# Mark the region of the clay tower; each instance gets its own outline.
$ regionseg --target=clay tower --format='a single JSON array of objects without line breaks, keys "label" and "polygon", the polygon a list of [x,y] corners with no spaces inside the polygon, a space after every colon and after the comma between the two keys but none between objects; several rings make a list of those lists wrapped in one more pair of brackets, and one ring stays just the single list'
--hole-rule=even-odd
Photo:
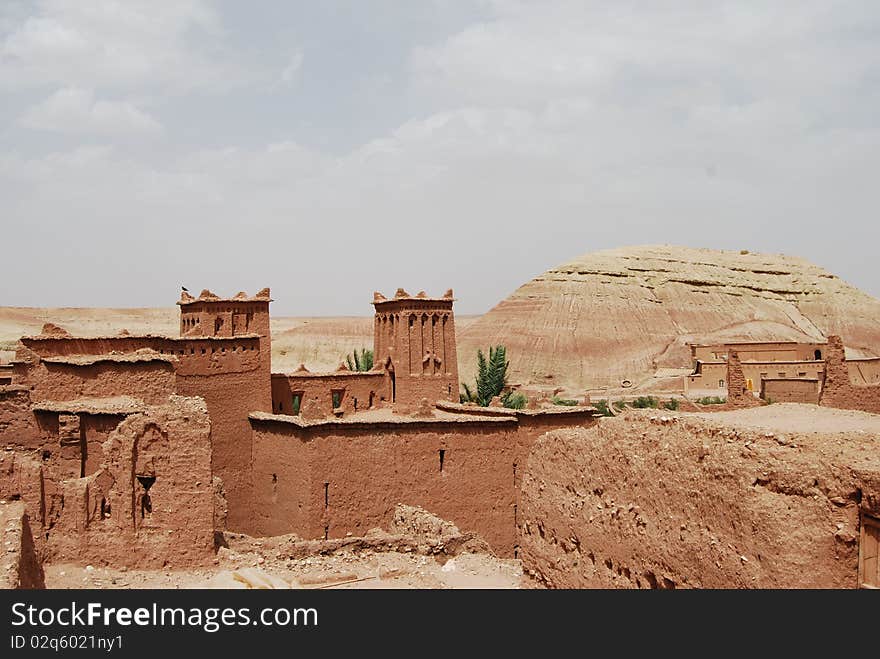
[{"label": "clay tower", "polygon": [[440,400],[457,400],[459,388],[452,290],[448,290],[443,297],[429,298],[423,291],[414,296],[399,288],[393,299],[387,299],[379,292],[374,293],[375,320],[374,325],[374,350],[375,368],[388,369],[390,390],[386,398],[401,408],[416,407],[424,397],[431,403]]},{"label": "clay tower", "polygon": [[[220,298],[205,288],[196,299],[184,291],[177,303],[180,307],[180,335],[185,338],[206,337],[228,337],[248,335],[256,335],[268,340],[270,336],[269,313],[270,293],[268,288],[264,288],[253,297],[248,297],[243,291],[231,298]],[[268,345],[260,347],[268,350]]]}]

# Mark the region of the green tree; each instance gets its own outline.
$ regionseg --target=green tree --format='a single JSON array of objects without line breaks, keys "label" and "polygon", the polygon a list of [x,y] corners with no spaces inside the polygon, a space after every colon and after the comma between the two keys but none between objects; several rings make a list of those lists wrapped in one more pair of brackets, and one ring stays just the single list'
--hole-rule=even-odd
[{"label": "green tree", "polygon": [[[463,402],[475,402],[482,406],[487,406],[495,396],[500,396],[507,383],[507,375],[509,363],[506,358],[506,350],[504,346],[489,347],[488,359],[481,349],[477,352],[478,371],[476,378],[475,389],[471,389],[467,384],[463,384],[464,393],[460,397]],[[503,397],[510,402],[514,402],[509,393]]]},{"label": "green tree", "polygon": [[350,371],[364,372],[369,371],[373,368],[374,360],[374,355],[373,351],[365,348],[362,348],[359,353],[356,349],[350,354],[346,356],[346,363]]}]

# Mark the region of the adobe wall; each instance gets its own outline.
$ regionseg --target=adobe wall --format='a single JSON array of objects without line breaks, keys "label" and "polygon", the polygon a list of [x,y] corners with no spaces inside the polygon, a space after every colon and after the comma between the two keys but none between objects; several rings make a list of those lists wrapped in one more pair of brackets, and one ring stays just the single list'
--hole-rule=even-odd
[{"label": "adobe wall", "polygon": [[293,396],[295,392],[301,394],[300,410],[313,417],[333,416],[333,402],[332,391],[341,391],[340,407],[344,410],[352,412],[367,409],[390,398],[390,388],[387,374],[379,371],[361,372],[341,371],[336,373],[322,374],[299,373],[281,374],[272,374],[272,412],[279,414],[293,414]]},{"label": "adobe wall", "polygon": [[45,539],[44,527],[48,526],[47,521],[50,512],[48,500],[55,488],[44,480],[43,466],[39,451],[26,451],[7,447],[0,451],[0,500],[22,502],[28,512],[28,520],[30,527],[30,535],[35,545],[37,552],[41,557]]},{"label": "adobe wall", "polygon": [[43,569],[33,541],[28,516],[23,503],[18,501],[0,503],[0,546],[3,550],[0,554],[0,589],[32,589],[45,588]]},{"label": "adobe wall", "polygon": [[263,504],[257,513],[259,534],[295,533],[305,538],[340,538],[349,533],[361,536],[373,527],[389,527],[397,503],[419,506],[457,525],[461,530],[477,532],[499,555],[512,556],[516,542],[514,515],[514,465],[516,449],[516,424],[513,418],[499,422],[426,422],[325,424],[305,429],[288,423],[254,420],[254,499]]},{"label": "adobe wall", "polygon": [[32,385],[31,400],[36,401],[52,400],[63,401],[81,398],[91,398],[125,396],[135,397],[152,404],[159,403],[175,392],[175,376],[173,364],[164,361],[133,363],[100,362],[92,365],[60,364],[43,361],[38,365],[29,370],[28,384]]},{"label": "adobe wall", "polygon": [[214,485],[211,469],[211,426],[204,402],[198,399],[173,396],[166,404],[149,408],[144,413],[128,416],[110,435],[103,447],[104,466],[88,477],[61,481],[62,507],[57,520],[48,533],[47,556],[57,561],[74,561],[140,567],[182,566],[203,564],[212,557],[214,544]]},{"label": "adobe wall", "polygon": [[818,380],[795,379],[777,379],[762,380],[761,391],[761,398],[769,402],[780,403],[784,402],[818,404],[820,386]]},{"label": "adobe wall", "polygon": [[880,358],[872,359],[856,359],[846,360],[851,382],[855,384],[880,384]]},{"label": "adobe wall", "polygon": [[854,385],[850,380],[849,372],[845,359],[844,347],[839,336],[829,336],[826,354],[826,377],[820,400],[820,404],[824,406],[865,411],[880,415],[880,385]]},{"label": "adobe wall", "polygon": [[0,446],[12,445],[22,447],[36,448],[40,443],[40,433],[31,410],[30,393],[26,387],[13,385],[0,386]]},{"label": "adobe wall", "polygon": [[859,512],[876,516],[880,506],[880,464],[872,438],[861,434],[771,433],[732,427],[719,421],[689,417],[670,418],[664,423],[648,414],[628,411],[623,417],[603,419],[593,428],[555,431],[539,439],[525,466],[522,488],[520,553],[524,570],[539,584],[560,588],[855,588],[858,580]]},{"label": "adobe wall", "polygon": [[373,527],[388,527],[396,504],[417,505],[457,525],[461,530],[477,532],[499,555],[512,556],[518,550],[516,530],[521,474],[525,459],[536,439],[551,429],[595,424],[592,408],[524,411],[480,407],[469,419],[463,412],[467,406],[444,404],[440,408],[454,414],[452,419],[393,416],[391,421],[334,420],[320,423],[292,422],[284,416],[252,419],[254,434],[254,491],[256,530],[259,535],[275,535],[294,532],[306,538],[344,537],[347,532],[360,536]]},{"label": "adobe wall", "polygon": [[746,379],[744,375],[742,365],[736,352],[731,351],[728,356],[727,363],[727,397],[726,402],[722,405],[713,406],[713,410],[719,411],[727,409],[734,409],[754,407],[761,405],[762,403],[748,388]]}]

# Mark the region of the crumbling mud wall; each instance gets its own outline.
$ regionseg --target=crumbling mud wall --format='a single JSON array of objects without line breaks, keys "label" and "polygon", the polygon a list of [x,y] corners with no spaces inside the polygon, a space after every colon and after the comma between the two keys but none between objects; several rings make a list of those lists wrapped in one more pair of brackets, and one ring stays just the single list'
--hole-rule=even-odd
[{"label": "crumbling mud wall", "polygon": [[876,438],[866,433],[832,434],[796,434],[743,429],[712,418],[652,416],[631,411],[621,417],[604,419],[593,428],[554,431],[539,439],[527,462],[522,485],[520,554],[525,572],[539,584],[552,587],[653,588],[855,588],[858,584],[860,516],[876,516],[880,510],[880,457]]},{"label": "crumbling mud wall", "polygon": [[13,445],[32,448],[38,445],[40,433],[31,410],[30,392],[26,386],[7,385],[0,387],[0,446]]},{"label": "crumbling mud wall", "polygon": [[204,563],[213,554],[215,486],[211,470],[211,429],[205,404],[201,399],[172,396],[166,405],[151,407],[142,413],[129,416],[112,432],[103,447],[104,462],[99,470],[87,477],[61,481],[61,508],[47,536],[47,557],[53,560],[67,560],[139,567],[184,566]]},{"label": "crumbling mud wall", "polygon": [[0,556],[0,589],[36,589],[45,587],[42,565],[34,544],[27,513],[23,502],[19,501],[8,502],[0,500],[0,545],[2,549]]},{"label": "crumbling mud wall", "polygon": [[397,422],[318,424],[310,428],[273,420],[254,420],[254,498],[260,504],[255,514],[259,533],[269,535],[293,532],[307,539],[361,536],[374,527],[389,528],[397,504],[419,506],[482,538],[501,556],[512,556],[516,544],[514,470],[516,447],[516,419],[509,418],[498,421],[450,422],[410,419]]},{"label": "crumbling mud wall", "polygon": [[747,382],[738,353],[730,350],[727,361],[727,389],[728,391],[726,403],[715,408],[716,410],[727,409],[735,409],[752,407],[756,407],[762,404],[748,388]]},{"label": "crumbling mud wall", "polygon": [[[332,416],[336,408],[348,413],[369,409],[385,401],[390,400],[390,387],[388,375],[381,371],[359,372],[341,370],[333,373],[320,374],[298,371],[287,374],[272,374],[272,411],[278,414],[301,414],[307,417],[315,418]],[[294,410],[294,398],[298,398],[299,408]]]},{"label": "crumbling mud wall", "polygon": [[761,380],[761,398],[768,402],[781,403],[785,402],[792,403],[799,403],[818,404],[820,386],[819,381],[814,379],[779,378]]},{"label": "crumbling mud wall", "polygon": [[880,415],[880,385],[856,385],[851,382],[848,367],[846,362],[843,343],[839,336],[829,336],[826,352],[826,377],[820,401],[822,406],[865,411]]}]

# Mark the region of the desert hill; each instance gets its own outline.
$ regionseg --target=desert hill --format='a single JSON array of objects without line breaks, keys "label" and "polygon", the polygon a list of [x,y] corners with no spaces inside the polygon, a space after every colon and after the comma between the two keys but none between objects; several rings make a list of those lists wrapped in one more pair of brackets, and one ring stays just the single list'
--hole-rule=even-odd
[{"label": "desert hill", "polygon": [[666,246],[637,246],[593,252],[556,267],[528,282],[459,333],[459,356],[463,380],[472,378],[476,348],[505,343],[508,349],[513,380],[529,384],[543,384],[575,389],[619,386],[624,379],[643,384],[657,373],[670,375],[689,366],[688,342],[714,342],[740,340],[820,340],[829,334],[841,334],[852,356],[876,356],[880,348],[880,301],[805,260],[788,256]]}]

